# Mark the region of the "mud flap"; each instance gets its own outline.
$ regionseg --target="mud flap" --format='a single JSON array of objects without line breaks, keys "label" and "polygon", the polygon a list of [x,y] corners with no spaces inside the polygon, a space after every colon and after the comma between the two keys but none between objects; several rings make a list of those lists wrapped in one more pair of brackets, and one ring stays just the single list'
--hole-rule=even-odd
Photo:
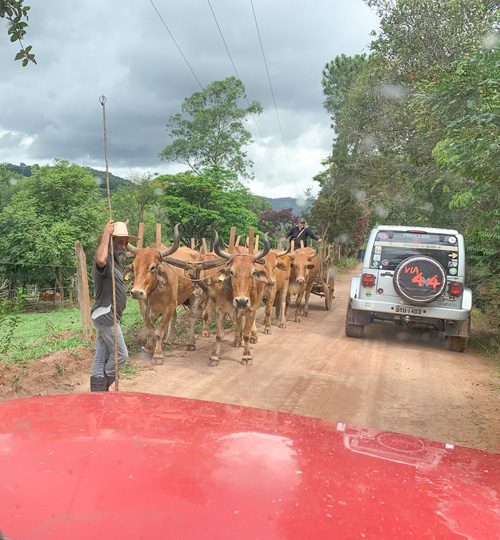
[{"label": "mud flap", "polygon": [[465,320],[449,320],[445,321],[444,334],[446,336],[470,337],[471,326],[470,317]]}]

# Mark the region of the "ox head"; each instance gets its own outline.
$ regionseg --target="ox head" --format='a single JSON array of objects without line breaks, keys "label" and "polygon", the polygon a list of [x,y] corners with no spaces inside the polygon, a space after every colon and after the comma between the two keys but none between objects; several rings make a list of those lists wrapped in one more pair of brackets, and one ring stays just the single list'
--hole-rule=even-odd
[{"label": "ox head", "polygon": [[270,244],[266,234],[263,240],[264,246],[262,250],[255,254],[251,254],[242,249],[234,253],[229,253],[219,248],[219,237],[216,231],[214,243],[214,252],[220,257],[228,261],[225,269],[220,272],[223,279],[230,279],[233,293],[233,306],[238,309],[251,308],[251,294],[255,281],[259,281],[268,284],[272,283],[271,278],[263,267],[266,262],[262,259],[269,253]]},{"label": "ox head", "polygon": [[318,252],[312,248],[304,248],[293,252],[289,255],[291,262],[291,267],[297,284],[302,285],[308,281],[310,270],[314,269],[316,265],[313,260],[317,256]]},{"label": "ox head", "polygon": [[162,264],[163,258],[167,258],[175,252],[179,246],[179,233],[178,229],[179,225],[176,225],[174,229],[174,240],[171,246],[160,250],[153,248],[137,248],[130,244],[127,246],[130,253],[134,258],[133,265],[134,282],[131,291],[132,297],[138,300],[146,300],[149,294],[158,286],[162,286],[166,285],[167,279],[166,269]]},{"label": "ox head", "polygon": [[282,251],[272,250],[266,255],[264,259],[265,263],[264,267],[267,273],[270,277],[272,282],[271,285],[274,285],[276,281],[276,274],[278,270],[284,271],[288,268],[286,263],[283,258],[288,254],[290,250],[290,245],[286,251]]}]

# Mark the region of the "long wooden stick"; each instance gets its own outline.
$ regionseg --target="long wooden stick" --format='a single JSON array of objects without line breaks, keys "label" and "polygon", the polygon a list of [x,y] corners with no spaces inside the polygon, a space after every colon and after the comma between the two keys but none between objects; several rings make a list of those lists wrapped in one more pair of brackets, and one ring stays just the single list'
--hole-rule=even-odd
[{"label": "long wooden stick", "polygon": [[[114,353],[115,375],[115,391],[119,391],[119,380],[118,357],[118,339],[117,330],[116,297],[115,268],[113,237],[110,237],[110,248],[112,264],[112,292],[113,314],[114,336]],[[104,95],[99,98],[103,109],[104,150],[106,169],[106,183],[108,206],[109,216],[109,220],[112,221],[112,213],[110,189],[109,178],[109,173],[107,147],[107,136],[106,117],[105,108],[106,98]]]}]

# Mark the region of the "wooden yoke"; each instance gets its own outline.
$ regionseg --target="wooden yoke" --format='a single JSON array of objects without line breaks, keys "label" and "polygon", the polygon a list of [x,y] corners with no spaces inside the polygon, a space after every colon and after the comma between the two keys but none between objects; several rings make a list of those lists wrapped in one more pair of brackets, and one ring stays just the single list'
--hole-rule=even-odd
[{"label": "wooden yoke", "polygon": [[230,228],[229,246],[229,249],[234,248],[235,246],[236,228],[234,226]]},{"label": "wooden yoke", "polygon": [[250,227],[249,231],[248,244],[249,254],[252,254],[253,256],[254,250],[254,228],[252,227]]},{"label": "wooden yoke", "polygon": [[144,227],[144,223],[141,222],[140,224],[139,222],[138,233],[137,248],[141,248],[143,247]]},{"label": "wooden yoke", "polygon": [[161,229],[161,225],[162,224],[158,223],[156,225],[156,248],[159,249],[161,248],[161,242],[162,244],[161,238],[162,234]]}]

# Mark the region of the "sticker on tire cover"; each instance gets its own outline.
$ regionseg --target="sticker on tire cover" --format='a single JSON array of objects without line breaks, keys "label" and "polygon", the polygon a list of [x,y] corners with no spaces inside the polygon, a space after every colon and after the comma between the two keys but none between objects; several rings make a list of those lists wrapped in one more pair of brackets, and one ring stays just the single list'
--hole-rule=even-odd
[{"label": "sticker on tire cover", "polygon": [[449,243],[453,244],[456,243],[456,238],[454,237],[449,237]]},{"label": "sticker on tire cover", "polygon": [[382,262],[382,264],[385,268],[385,266],[389,266],[390,262],[388,259],[384,259]]},{"label": "sticker on tire cover", "polygon": [[457,268],[451,268],[450,267],[449,272],[451,275],[456,275],[458,271]]}]

